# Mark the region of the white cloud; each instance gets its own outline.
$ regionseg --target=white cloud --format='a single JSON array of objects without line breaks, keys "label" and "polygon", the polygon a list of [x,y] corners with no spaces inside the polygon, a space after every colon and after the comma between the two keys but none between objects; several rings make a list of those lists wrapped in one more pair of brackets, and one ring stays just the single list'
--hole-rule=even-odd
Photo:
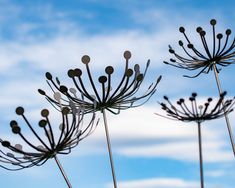
[{"label": "white cloud", "polygon": [[[174,159],[184,161],[197,161],[198,159],[198,146],[196,141],[193,141],[195,142],[184,140],[186,141],[178,142],[171,142],[164,144],[157,144],[143,147],[137,146],[139,147],[129,147],[120,149],[120,153],[127,156],[138,157],[146,157],[150,158],[157,157],[163,158]],[[232,152],[230,151],[223,151],[223,149],[217,146],[222,144],[218,141],[219,142],[213,141],[210,142],[212,143],[206,142],[207,147],[207,151],[205,148],[203,151],[204,162],[225,162],[232,161],[233,159]]]},{"label": "white cloud", "polygon": [[[178,178],[150,178],[148,179],[136,180],[120,182],[119,185],[120,187],[125,188],[157,188],[173,188],[171,187],[178,188],[198,188],[199,184],[198,182],[192,181],[188,181]],[[107,187],[111,187],[113,186],[109,186]]]},{"label": "white cloud", "polygon": [[[166,12],[157,10],[141,11],[132,14],[133,18],[142,25],[153,25],[152,30],[148,31],[149,27],[130,30],[121,30],[109,33],[88,35],[81,32],[83,27],[67,21],[64,12],[56,12],[52,7],[43,5],[46,9],[30,10],[37,12],[42,12],[43,23],[17,23],[17,36],[13,42],[1,39],[0,50],[0,76],[4,75],[4,79],[1,79],[1,97],[0,101],[2,118],[16,116],[13,111],[8,113],[8,109],[16,105],[26,105],[27,115],[32,122],[38,121],[40,117],[38,112],[42,105],[49,106],[43,98],[36,93],[36,89],[47,85],[42,73],[48,71],[61,77],[61,81],[66,80],[67,68],[84,67],[80,61],[82,55],[87,54],[91,56],[92,64],[91,68],[94,73],[102,74],[105,66],[110,65],[119,68],[123,68],[124,59],[123,52],[127,49],[132,52],[131,66],[139,62],[143,68],[147,60],[151,58],[151,76],[161,70],[165,74],[159,86],[159,92],[169,94],[173,92],[183,92],[195,87],[200,89],[201,83],[211,87],[209,79],[204,82],[181,79],[181,74],[175,73],[181,70],[162,66],[162,60],[168,60],[169,56],[167,44],[171,44],[177,47],[177,39],[183,38],[177,30],[181,24],[186,26],[188,30],[194,31],[201,19],[189,20],[185,17],[182,23],[170,23],[167,17]],[[108,115],[108,120],[114,155],[127,156],[131,161],[131,158],[165,158],[182,161],[198,162],[197,130],[196,125],[166,120],[153,114],[158,111],[157,107],[146,106],[141,108],[121,112],[119,116]],[[203,149],[204,159],[206,163],[230,162],[234,159],[226,136],[223,122],[221,126],[216,122],[212,124],[205,122],[206,126],[203,126]],[[169,178],[165,177],[120,182],[120,187],[127,188],[173,188],[198,188],[198,182],[176,178]],[[101,123],[93,135],[83,141],[79,146],[70,156],[102,154],[107,154],[103,124],[101,119]],[[23,7],[11,6],[6,7],[0,6],[0,23],[11,21],[8,15],[14,19],[19,17]],[[43,178],[52,176],[41,168],[33,168],[32,170],[22,171],[19,176],[26,174],[26,177],[31,176]],[[48,38],[44,36],[34,35],[30,31],[44,29],[58,29],[58,33]],[[2,131],[1,137],[12,139],[14,143],[18,143],[18,139],[9,132],[6,136]],[[222,171],[209,172],[205,175],[212,177],[223,175]],[[17,78],[9,82],[8,73],[16,74]],[[84,11],[86,18],[95,16]],[[57,123],[57,116],[53,116],[51,122]],[[182,18],[174,15],[174,19],[180,22]],[[31,72],[32,67],[37,72],[34,76]],[[155,93],[154,102],[159,93]],[[77,168],[74,176],[77,178]],[[31,142],[36,142],[34,137]],[[193,31],[192,37],[196,37]],[[24,80],[28,75],[28,81]],[[124,0],[123,6],[127,4]],[[208,20],[204,20],[207,25]]]},{"label": "white cloud", "polygon": [[227,173],[223,170],[213,170],[209,171],[210,170],[206,171],[205,172],[205,176],[210,177],[217,178],[225,175]]},{"label": "white cloud", "polygon": [[35,66],[37,66],[38,70],[58,72],[62,72],[66,73],[69,68],[83,67],[80,60],[82,56],[86,54],[91,57],[92,69],[99,68],[110,65],[119,67],[123,67],[125,61],[123,57],[123,52],[129,49],[132,53],[131,65],[134,66],[134,64],[139,63],[145,65],[148,59],[152,59],[151,67],[158,67],[162,65],[162,61],[161,58],[164,57],[164,54],[168,54],[166,45],[170,37],[169,37],[167,33],[161,33],[148,35],[137,31],[124,31],[119,33],[108,35],[84,36],[83,35],[75,36],[72,33],[69,37],[65,36],[58,36],[49,40],[39,41],[33,40],[25,43],[23,42],[5,42],[0,45],[0,50],[1,72],[7,71],[18,64],[22,65],[26,63]]},{"label": "white cloud", "polygon": [[[151,67],[154,71],[158,68],[162,68],[162,58],[166,59],[169,55],[167,45],[176,40],[178,33],[173,25],[163,29],[148,33],[140,30],[124,30],[106,34],[86,35],[77,32],[61,33],[50,39],[30,38],[24,41],[20,40],[12,42],[6,41],[0,44],[0,72],[3,74],[8,71],[17,72],[14,67],[25,65],[33,67],[42,72],[50,71],[54,74],[63,75],[61,80],[64,80],[68,68],[83,67],[80,60],[83,54],[88,54],[91,58],[91,69],[95,72],[109,65],[116,67],[123,67],[124,61],[123,54],[124,50],[129,49],[132,53],[131,66],[139,62],[142,68],[148,59],[151,59]],[[157,107],[141,107],[141,108],[123,112],[118,116],[109,116],[110,124],[110,132],[113,143],[115,153],[131,157],[165,157],[173,159],[182,160],[194,161],[198,159],[197,152],[197,136],[196,125],[185,125],[180,122],[169,121],[155,116],[153,112],[157,112]],[[29,82],[22,81],[22,76],[25,80],[25,72],[23,71],[17,74],[18,78],[17,83],[2,83],[3,93],[0,102],[4,106],[22,103],[29,105],[31,100],[36,106],[40,106],[43,100],[41,96],[37,97],[36,89],[47,83],[42,80],[42,75],[37,74],[33,75],[35,79],[32,83],[29,76]],[[205,162],[231,161],[231,155],[224,140],[224,137],[220,135],[220,129],[216,130],[210,127],[203,127],[203,143],[205,146]],[[176,92],[186,90],[192,87],[191,80],[184,81],[173,75],[164,69],[164,76],[159,86],[161,92],[163,91],[167,93],[174,91]],[[92,151],[98,151],[99,147],[94,148],[94,142],[104,144],[104,135],[102,123],[86,145]],[[157,13],[151,10],[150,15],[154,15],[157,19],[161,19],[163,12]],[[193,23],[183,23],[191,26]],[[21,83],[27,86],[23,89]],[[37,116],[32,115],[33,119]],[[143,14],[149,14],[149,11]],[[158,93],[153,98],[155,99]],[[48,10],[50,13],[50,6]],[[34,90],[33,92],[28,92]]]},{"label": "white cloud", "polygon": [[[113,147],[113,152],[120,155],[131,157],[154,158],[162,157],[184,161],[198,161],[198,155],[197,134],[195,125],[183,125],[183,123],[174,121],[169,121],[155,115],[152,113],[158,110],[153,107],[143,107],[138,109],[134,109],[129,112],[128,111],[122,112],[119,116],[115,116],[108,114],[108,124]],[[203,129],[203,139],[205,158],[205,162],[222,162],[231,160],[231,154],[226,150],[224,150],[225,145],[224,141],[216,131]],[[96,131],[90,136],[80,143],[79,149],[72,152],[72,156],[106,153],[106,147],[104,130],[102,116],[100,122],[100,123]],[[40,118],[40,110],[33,110],[25,109],[25,114],[29,121],[32,122],[35,128]],[[56,115],[53,110],[50,115],[50,120],[55,129],[61,118],[57,115]],[[18,142],[16,136],[12,137],[12,134],[9,129],[8,134],[2,135],[4,139],[8,138],[14,143]],[[24,134],[27,134],[27,129],[25,129],[24,123],[20,123],[24,131]],[[11,115],[17,119],[15,120],[20,120],[22,118],[15,117],[18,115]],[[59,132],[56,128],[54,132]],[[34,143],[35,139],[31,138]],[[146,113],[143,115],[143,111]]]},{"label": "white cloud", "polygon": [[[159,110],[154,107],[145,106],[127,111],[123,111],[120,115],[116,116],[108,115],[108,122],[109,128],[114,154],[135,158],[167,158],[181,161],[198,162],[198,151],[197,128],[196,124],[186,123],[167,120],[153,114]],[[203,155],[205,163],[225,162],[229,162],[233,160],[233,154],[230,146],[229,140],[224,138],[227,136],[227,132],[224,120],[222,120],[217,122],[215,121],[211,123],[207,122],[204,123],[202,129]],[[103,123],[102,120],[96,131],[80,145],[79,155],[84,154],[100,152],[106,152],[104,147],[105,143],[105,137]],[[73,154],[76,155],[77,151]]]}]

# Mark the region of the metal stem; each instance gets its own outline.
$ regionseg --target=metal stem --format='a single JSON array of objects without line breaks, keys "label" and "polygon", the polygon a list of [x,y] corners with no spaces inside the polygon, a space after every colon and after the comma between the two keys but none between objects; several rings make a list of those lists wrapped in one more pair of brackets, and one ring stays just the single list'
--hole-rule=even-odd
[{"label": "metal stem", "polygon": [[66,174],[65,175],[65,171],[64,171],[62,166],[59,161],[56,155],[55,154],[54,158],[56,162],[56,164],[57,164],[59,168],[61,173],[62,173],[63,176],[65,181],[66,181],[66,185],[67,184],[69,188],[72,188],[72,186]]},{"label": "metal stem", "polygon": [[[230,140],[233,151],[234,157],[235,155],[235,147],[233,135],[232,130],[229,119],[226,113],[225,112],[224,110],[224,116],[226,121],[228,133],[229,133]],[[213,67],[213,69],[217,85],[219,93],[220,95],[222,92],[222,88],[220,82],[218,73],[216,69],[216,65],[214,62]],[[222,101],[222,105],[224,105],[224,101]]]},{"label": "metal stem", "polygon": [[107,122],[106,114],[104,108],[102,111],[104,123],[106,136],[106,140],[109,154],[109,158],[112,172],[112,175],[114,188],[117,188],[117,185],[115,173],[114,164],[112,154],[111,148],[111,144],[110,140],[108,127]]},{"label": "metal stem", "polygon": [[199,153],[200,169],[200,178],[201,188],[204,188],[204,183],[203,168],[203,161],[202,150],[202,146],[201,131],[201,125],[199,121],[198,123],[198,137],[199,149]]}]

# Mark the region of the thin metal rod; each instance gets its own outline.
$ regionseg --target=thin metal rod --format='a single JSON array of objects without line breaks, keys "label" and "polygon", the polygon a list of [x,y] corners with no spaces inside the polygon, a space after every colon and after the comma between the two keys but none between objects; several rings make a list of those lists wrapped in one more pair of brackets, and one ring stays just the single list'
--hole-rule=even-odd
[{"label": "thin metal rod", "polygon": [[202,146],[201,131],[201,125],[199,121],[198,123],[198,136],[199,150],[199,154],[200,170],[200,180],[201,188],[204,188],[204,183],[203,168],[203,161],[202,150]]},{"label": "thin metal rod", "polygon": [[62,173],[63,176],[65,181],[66,181],[66,185],[67,184],[69,188],[72,188],[72,186],[66,174],[65,175],[65,171],[64,171],[62,166],[59,161],[56,155],[55,154],[54,158],[56,162],[56,164],[57,164],[59,168],[61,173]]},{"label": "thin metal rod", "polygon": [[[233,151],[234,156],[235,158],[235,146],[234,141],[233,134],[229,119],[226,113],[225,112],[224,110],[224,116],[226,121],[228,133],[229,133],[230,140]],[[216,65],[214,62],[213,67],[213,69],[217,85],[219,93],[220,95],[223,92],[222,89],[220,82],[218,73],[216,69]],[[224,105],[224,101],[222,101],[222,105]]]},{"label": "thin metal rod", "polygon": [[114,164],[112,155],[111,144],[110,140],[108,127],[107,122],[106,114],[104,108],[102,111],[104,123],[106,136],[107,145],[109,154],[109,158],[112,172],[112,175],[114,188],[117,188],[117,185],[115,173]]}]

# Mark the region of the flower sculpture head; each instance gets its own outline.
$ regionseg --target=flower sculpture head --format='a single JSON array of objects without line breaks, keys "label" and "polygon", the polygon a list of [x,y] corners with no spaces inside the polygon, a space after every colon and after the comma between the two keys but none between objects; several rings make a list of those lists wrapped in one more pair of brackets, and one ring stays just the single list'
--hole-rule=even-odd
[{"label": "flower sculpture head", "polygon": [[[23,130],[18,123],[14,120],[10,122],[10,125],[13,133],[19,136],[23,142],[15,144],[9,141],[0,139],[0,141],[3,147],[0,151],[0,162],[3,162],[0,166],[8,170],[18,170],[35,166],[39,166],[44,164],[48,159],[56,157],[57,154],[69,154],[71,151],[71,149],[78,145],[79,141],[80,141],[92,133],[96,126],[94,123],[95,119],[95,114],[93,114],[91,119],[85,127],[83,124],[83,116],[82,109],[71,109],[74,111],[70,114],[70,110],[67,106],[61,109],[62,120],[58,125],[52,125],[49,119],[49,112],[47,109],[43,109],[41,112],[42,119],[38,123],[39,127],[44,131],[45,135],[41,135],[35,131],[35,129],[28,120],[25,115],[24,110],[21,106],[16,109],[16,114],[22,117],[26,124],[28,128],[32,133],[31,137],[25,134]],[[36,138],[36,144],[30,139]]]},{"label": "flower sculpture head", "polygon": [[[164,63],[180,68],[190,70],[200,70],[195,76],[190,76],[184,75],[187,77],[193,78],[198,76],[202,73],[207,73],[212,70],[213,64],[223,66],[227,66],[234,63],[235,51],[235,37],[229,42],[229,38],[231,35],[231,29],[226,29],[224,37],[222,33],[216,33],[215,29],[216,21],[215,19],[211,19],[210,23],[212,27],[212,40],[209,44],[213,44],[210,47],[206,39],[206,31],[202,30],[204,29],[198,26],[196,30],[200,37],[202,44],[204,53],[199,51],[189,39],[186,34],[184,27],[180,27],[179,30],[184,36],[187,44],[180,40],[179,45],[183,50],[185,54],[185,58],[179,54],[175,52],[171,46],[169,46],[169,52],[175,56],[175,58],[170,59],[170,62],[163,61]],[[220,70],[216,68],[217,72]]]},{"label": "flower sculpture head", "polygon": [[[88,86],[85,87],[82,75],[83,74],[82,70],[78,68],[69,70],[68,75],[73,81],[76,88],[71,88],[69,89],[65,86],[60,84],[60,82],[57,77],[54,82],[52,75],[48,71],[46,74],[47,82],[53,91],[56,96],[54,99],[46,94],[43,90],[40,89],[38,90],[40,94],[45,95],[47,100],[52,103],[55,107],[60,108],[60,106],[68,106],[69,102],[73,101],[75,105],[83,106],[87,113],[93,110],[95,105],[95,111],[101,111],[105,109],[115,114],[119,114],[120,110],[127,109],[131,107],[136,107],[142,104],[148,100],[156,91],[156,87],[161,79],[161,75],[156,82],[151,84],[145,93],[140,96],[134,96],[138,92],[143,81],[150,63],[148,60],[144,73],[140,73],[140,67],[137,63],[133,69],[129,68],[129,61],[131,57],[131,53],[128,51],[124,51],[125,64],[125,68],[124,73],[119,84],[114,85],[112,82],[114,70],[113,66],[108,66],[104,69],[106,74],[99,77],[98,80],[100,86],[96,87],[89,67],[90,63],[90,57],[86,55],[82,57],[81,61],[85,65],[88,77],[91,87],[91,91],[88,91]],[[134,105],[138,100],[140,103]],[[62,94],[65,98],[60,95]],[[79,93],[79,96],[76,94]],[[97,88],[101,88],[100,90]]]},{"label": "flower sculpture head", "polygon": [[[176,102],[176,105],[173,105],[168,98],[169,97],[164,96],[166,103],[161,103],[159,104],[163,107],[161,108],[166,112],[167,116],[163,116],[164,117],[169,119],[181,121],[186,122],[196,122],[198,126],[198,140],[199,148],[198,146],[199,151],[200,171],[200,181],[201,185],[200,187],[204,187],[203,163],[202,148],[202,146],[201,123],[204,121],[216,119],[221,117],[229,113],[233,110],[233,106],[235,102],[235,98],[227,100],[223,100],[226,94],[226,92],[222,92],[224,93],[221,93],[219,98],[213,105],[212,102],[212,98],[208,98],[207,101],[203,104],[198,105],[198,101],[196,99],[197,95],[196,93],[192,93],[191,97],[189,97],[189,101],[184,101],[186,100],[182,98],[180,99]],[[162,116],[162,115],[158,114],[156,115]]]},{"label": "flower sculpture head", "polygon": [[214,107],[211,107],[212,98],[208,98],[208,100],[202,105],[198,105],[196,100],[197,94],[192,92],[192,96],[188,98],[190,99],[188,105],[183,98],[182,98],[178,100],[176,105],[173,105],[168,98],[169,97],[163,96],[167,103],[161,103],[159,104],[163,107],[161,108],[166,111],[167,116],[162,116],[170,119],[177,120],[186,122],[190,122],[192,121],[200,123],[207,120],[211,120],[219,118],[225,115],[224,114],[224,113],[228,114],[229,113],[233,110],[232,108],[234,104],[235,100],[235,98],[228,100],[224,101],[224,98],[227,92],[223,92],[220,96],[219,100],[215,103]]}]

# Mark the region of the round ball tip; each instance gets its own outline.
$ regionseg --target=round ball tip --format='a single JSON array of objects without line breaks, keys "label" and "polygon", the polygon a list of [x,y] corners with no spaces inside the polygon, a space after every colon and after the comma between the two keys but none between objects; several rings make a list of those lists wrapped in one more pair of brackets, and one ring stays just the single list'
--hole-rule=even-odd
[{"label": "round ball tip", "polygon": [[183,46],[183,42],[181,40],[178,42],[180,46]]},{"label": "round ball tip", "polygon": [[167,96],[163,96],[164,99],[167,100],[168,100],[168,97]]},{"label": "round ball tip", "polygon": [[125,51],[124,54],[124,58],[126,59],[130,59],[131,57],[131,52],[129,51]]},{"label": "round ball tip", "polygon": [[199,33],[203,30],[202,29],[201,27],[197,27],[196,31]]},{"label": "round ball tip", "polygon": [[214,19],[212,19],[211,18],[210,23],[212,26],[216,25],[216,20]]},{"label": "round ball tip", "polygon": [[23,115],[24,113],[24,108],[22,107],[17,107],[16,110],[16,114],[19,115]]},{"label": "round ball tip", "polygon": [[166,61],[163,61],[164,64],[170,64]]},{"label": "round ball tip", "polygon": [[83,62],[81,63],[88,64],[90,61],[90,57],[88,55],[84,55],[81,60]]},{"label": "round ball tip", "polygon": [[191,43],[187,45],[189,49],[193,49],[194,45],[193,47],[193,43],[192,45]]},{"label": "round ball tip", "polygon": [[183,33],[185,32],[185,28],[184,27],[180,27],[179,30],[182,34]]},{"label": "round ball tip", "polygon": [[55,92],[53,96],[55,100],[59,102],[61,99],[61,94],[59,92]]},{"label": "round ball tip", "polygon": [[70,110],[68,107],[64,107],[62,110],[62,114],[66,115],[69,114]]},{"label": "round ball tip", "polygon": [[105,76],[100,76],[98,80],[100,83],[105,83],[107,81],[107,77]]},{"label": "round ball tip", "polygon": [[133,74],[133,70],[131,69],[129,69],[127,70],[125,75],[128,77],[131,77]]},{"label": "round ball tip", "polygon": [[230,35],[231,33],[231,29],[227,29],[226,31],[226,35]]},{"label": "round ball tip", "polygon": [[40,120],[38,124],[39,124],[39,126],[43,128],[44,127],[46,126],[47,122],[47,121],[43,119],[44,120]]},{"label": "round ball tip", "polygon": [[69,90],[72,94],[76,94],[76,92],[77,92],[75,88],[70,88]]},{"label": "round ball tip", "polygon": [[71,69],[67,71],[69,72],[67,73],[70,78],[73,78],[74,76],[74,70]]},{"label": "round ball tip", "polygon": [[67,93],[68,92],[68,88],[66,86],[62,85],[60,87],[60,91],[63,93]]},{"label": "round ball tip", "polygon": [[41,112],[41,116],[44,117],[48,117],[49,113],[49,110],[45,109],[44,108]]},{"label": "round ball tip", "polygon": [[82,74],[82,73],[81,69],[75,69],[74,72],[74,76],[80,77]]},{"label": "round ball tip", "polygon": [[136,81],[142,81],[144,77],[143,74],[139,74],[136,79],[138,80]]},{"label": "round ball tip", "polygon": [[203,109],[203,105],[199,105],[198,107],[200,111],[201,110]]},{"label": "round ball tip", "polygon": [[12,132],[15,134],[19,134],[21,132],[21,128],[18,126],[13,126],[12,128]]},{"label": "round ball tip", "polygon": [[38,89],[39,94],[44,95],[46,95],[45,91],[41,90],[43,89]]},{"label": "round ball tip", "polygon": [[139,64],[135,64],[134,69],[135,72],[139,72],[140,70],[140,68]]},{"label": "round ball tip", "polygon": [[6,147],[10,147],[10,142],[8,141],[2,141],[1,144],[2,142],[2,146]]},{"label": "round ball tip", "polygon": [[206,33],[203,29],[200,33],[201,36],[205,36],[206,34]]},{"label": "round ball tip", "polygon": [[182,103],[184,102],[184,99],[182,98],[181,97],[179,101]]},{"label": "round ball tip", "polygon": [[13,127],[18,125],[18,123],[14,120],[13,119],[10,123],[10,126]]},{"label": "round ball tip", "polygon": [[109,75],[113,73],[114,71],[113,67],[111,66],[109,66],[105,68],[105,72]]},{"label": "round ball tip", "polygon": [[197,93],[193,92],[192,95],[192,97],[196,97],[197,95]]},{"label": "round ball tip", "polygon": [[52,76],[51,73],[48,72],[47,71],[45,75],[48,80],[52,80]]},{"label": "round ball tip", "polygon": [[196,99],[193,97],[189,97],[190,102],[191,101],[194,101]]},{"label": "round ball tip", "polygon": [[220,33],[218,34],[217,35],[217,39],[220,39],[224,36]]}]

